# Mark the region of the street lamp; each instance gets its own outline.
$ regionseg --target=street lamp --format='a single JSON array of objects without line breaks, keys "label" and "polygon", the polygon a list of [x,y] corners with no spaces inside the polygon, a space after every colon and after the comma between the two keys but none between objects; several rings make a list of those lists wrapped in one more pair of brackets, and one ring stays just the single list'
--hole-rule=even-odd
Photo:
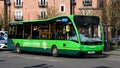
[{"label": "street lamp", "polygon": [[[4,0],[4,17],[3,26],[3,30],[5,29],[5,25],[6,23],[8,27],[8,23],[10,16],[8,19],[8,6],[10,6],[11,5],[10,0]],[[10,9],[9,8],[9,10],[10,10]]]},{"label": "street lamp", "polygon": [[9,22],[10,20],[10,7],[11,5],[10,0],[5,0],[6,10],[6,15],[8,20],[6,21]]},{"label": "street lamp", "polygon": [[71,15],[75,13],[75,11],[74,8],[75,10],[76,1],[77,0],[70,0],[70,13]]}]

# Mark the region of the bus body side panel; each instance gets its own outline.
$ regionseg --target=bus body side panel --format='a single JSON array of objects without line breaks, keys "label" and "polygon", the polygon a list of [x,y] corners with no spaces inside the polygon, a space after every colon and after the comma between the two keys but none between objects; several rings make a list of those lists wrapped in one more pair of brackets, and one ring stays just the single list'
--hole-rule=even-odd
[{"label": "bus body side panel", "polygon": [[8,39],[7,42],[8,42],[7,46],[8,44],[8,49],[11,50],[15,50],[16,48],[14,43],[12,39]]},{"label": "bus body side panel", "polygon": [[58,48],[61,50],[63,51],[61,52],[66,52],[64,53],[71,55],[78,54],[80,52],[81,48],[79,44],[79,43],[71,41],[65,40],[67,41],[62,41],[61,44],[62,42],[62,47]]},{"label": "bus body side panel", "polygon": [[[15,48],[16,50],[15,45],[17,44],[19,44],[21,48],[22,51],[27,51],[42,52],[51,53],[52,46],[56,46],[58,50],[58,53],[61,54],[78,54],[80,51],[80,45],[77,43],[72,41],[62,40],[29,40],[25,39],[27,40],[19,39],[14,39],[10,41],[14,42],[13,43],[9,43],[9,48],[14,50]],[[13,45],[11,44],[15,44]]]}]

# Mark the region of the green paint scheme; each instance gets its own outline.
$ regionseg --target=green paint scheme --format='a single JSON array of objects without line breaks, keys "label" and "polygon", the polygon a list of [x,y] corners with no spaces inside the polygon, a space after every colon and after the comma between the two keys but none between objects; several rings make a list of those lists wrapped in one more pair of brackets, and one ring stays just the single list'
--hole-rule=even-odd
[{"label": "green paint scheme", "polygon": [[[70,19],[73,25],[77,35],[78,39],[78,41],[76,42],[68,40],[48,40],[32,39],[9,39],[8,37],[8,49],[12,49],[15,50],[16,48],[16,46],[18,43],[21,48],[21,50],[25,51],[29,51],[42,52],[51,53],[52,46],[56,46],[58,50],[58,53],[61,54],[79,54],[81,52],[85,52],[92,51],[99,52],[103,50],[104,44],[104,35],[103,31],[102,24],[100,24],[101,28],[102,36],[102,44],[98,45],[82,45],[80,41],[80,38],[78,34],[77,28],[75,24],[73,19],[74,15],[67,16],[70,18]],[[19,24],[33,22],[39,23],[41,21],[47,21],[55,18],[49,18],[51,19],[43,20],[37,20],[25,21],[15,22],[11,22],[9,23],[13,25],[15,24]]]},{"label": "green paint scheme", "polygon": [[[72,51],[70,50],[75,51],[80,51],[80,45],[77,43],[72,41],[62,40],[39,40],[25,39],[14,39],[10,40],[10,39],[8,40],[13,42],[14,43],[9,43],[8,46],[9,49],[13,49],[11,48],[15,49],[15,45],[19,44],[19,45],[21,48],[21,50],[30,51],[42,52],[46,52],[51,53],[52,46],[56,45],[54,46],[56,46],[59,51],[60,49],[59,53],[65,53],[64,50],[65,50]],[[63,52],[60,51],[62,51],[63,49]],[[11,46],[12,44],[12,48]]]},{"label": "green paint scheme", "polygon": [[[15,50],[13,49],[15,49],[15,45],[18,44],[20,45],[21,49],[21,50],[26,51],[42,52],[51,53],[52,46],[55,45],[57,47],[59,55],[60,54],[77,54],[75,55],[79,54],[79,52],[94,51],[101,51],[103,48],[103,44],[102,46],[100,45],[96,45],[92,46],[88,45],[80,45],[77,43],[72,41],[62,40],[32,40],[28,39],[30,40],[26,39],[14,39],[10,40],[10,41],[14,42],[12,43],[10,43],[8,44],[8,48],[11,49]],[[43,44],[46,43],[46,45]],[[67,44],[66,45],[66,46],[63,45]],[[13,44],[14,43],[14,44],[13,46]],[[11,46],[12,45],[12,48]],[[84,47],[81,47],[82,46]]]}]

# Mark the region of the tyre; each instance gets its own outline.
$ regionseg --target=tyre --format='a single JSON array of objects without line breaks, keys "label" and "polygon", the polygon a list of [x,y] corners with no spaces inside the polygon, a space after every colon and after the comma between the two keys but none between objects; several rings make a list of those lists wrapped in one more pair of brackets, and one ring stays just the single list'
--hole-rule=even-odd
[{"label": "tyre", "polygon": [[16,51],[19,55],[21,52],[21,50],[19,45],[16,45]]},{"label": "tyre", "polygon": [[57,57],[58,55],[58,50],[56,46],[53,46],[52,49],[52,56]]}]

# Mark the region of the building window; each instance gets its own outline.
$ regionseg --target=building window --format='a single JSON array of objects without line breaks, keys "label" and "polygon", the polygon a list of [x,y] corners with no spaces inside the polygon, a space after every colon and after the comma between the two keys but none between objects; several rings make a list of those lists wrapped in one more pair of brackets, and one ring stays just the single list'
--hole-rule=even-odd
[{"label": "building window", "polygon": [[62,5],[60,7],[60,12],[65,12],[65,7],[66,6]]},{"label": "building window", "polygon": [[39,0],[38,4],[39,4],[40,7],[46,7],[48,4],[47,0]]},{"label": "building window", "polygon": [[15,0],[14,5],[15,3],[15,7],[22,7],[23,5],[23,4],[22,0]]},{"label": "building window", "polygon": [[82,14],[85,15],[92,15],[92,11],[90,10],[82,10]]},{"label": "building window", "polygon": [[45,11],[41,11],[39,17],[39,19],[46,19],[47,15],[47,12]]},{"label": "building window", "polygon": [[92,0],[83,0],[83,5],[86,6],[92,6]]},{"label": "building window", "polygon": [[17,10],[16,12],[15,10],[15,20],[20,21],[18,20],[23,20],[22,11],[21,10]]}]

